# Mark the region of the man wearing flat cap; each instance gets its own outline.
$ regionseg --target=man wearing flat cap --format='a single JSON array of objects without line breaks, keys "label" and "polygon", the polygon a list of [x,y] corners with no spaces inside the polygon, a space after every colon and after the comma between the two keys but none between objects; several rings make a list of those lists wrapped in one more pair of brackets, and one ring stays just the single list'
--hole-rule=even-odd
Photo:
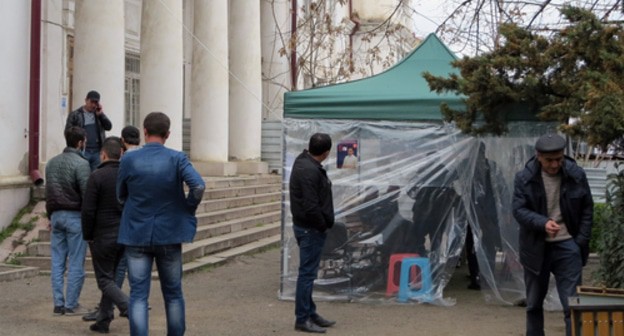
[{"label": "man wearing flat cap", "polygon": [[570,311],[567,298],[575,295],[577,286],[581,284],[582,268],[587,261],[593,216],[593,202],[585,171],[571,158],[564,155],[566,140],[557,134],[548,134],[540,137],[535,144],[536,155],[527,162],[525,168],[516,174],[514,183],[513,214],[520,227],[519,236],[520,260],[524,268],[524,277],[526,292],[526,336],[544,336],[543,302],[549,287],[550,273],[554,275],[558,292],[563,309],[567,336],[571,336]]},{"label": "man wearing flat cap", "polygon": [[112,123],[103,112],[103,108],[100,102],[100,95],[96,90],[89,91],[85,99],[85,104],[68,115],[65,127],[66,130],[73,126],[81,127],[86,130],[87,136],[86,147],[83,155],[89,162],[91,171],[95,170],[100,163],[100,150],[106,136],[104,131],[110,131],[112,127]]}]

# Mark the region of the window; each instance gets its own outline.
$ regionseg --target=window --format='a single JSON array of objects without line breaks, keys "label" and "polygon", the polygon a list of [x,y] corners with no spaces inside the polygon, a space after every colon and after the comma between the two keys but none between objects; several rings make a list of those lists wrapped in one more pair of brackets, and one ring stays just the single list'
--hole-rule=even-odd
[{"label": "window", "polygon": [[140,113],[139,109],[140,87],[140,60],[139,55],[133,54],[126,54],[125,63],[125,125],[132,125],[140,128]]}]

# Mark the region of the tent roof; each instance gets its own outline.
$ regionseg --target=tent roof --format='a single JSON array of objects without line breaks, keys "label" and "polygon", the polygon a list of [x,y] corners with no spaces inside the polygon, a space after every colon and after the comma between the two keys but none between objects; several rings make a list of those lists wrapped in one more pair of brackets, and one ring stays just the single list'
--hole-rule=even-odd
[{"label": "tent roof", "polygon": [[441,42],[435,34],[430,34],[420,45],[401,61],[391,68],[382,73],[371,77],[340,84],[299,91],[285,92],[284,116],[288,118],[355,119],[402,120],[442,120],[440,105],[444,101],[453,109],[465,109],[462,97],[451,93],[439,94],[432,92],[422,74],[427,71],[436,76],[447,76],[451,73],[459,73],[450,63],[458,58]]}]

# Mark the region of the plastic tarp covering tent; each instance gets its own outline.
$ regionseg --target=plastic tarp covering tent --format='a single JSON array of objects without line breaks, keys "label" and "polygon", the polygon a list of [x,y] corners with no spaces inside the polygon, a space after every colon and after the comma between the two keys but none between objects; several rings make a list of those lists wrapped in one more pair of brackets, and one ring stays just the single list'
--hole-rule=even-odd
[{"label": "plastic tarp covering tent", "polygon": [[[315,297],[332,300],[389,301],[397,299],[396,286],[400,276],[389,261],[395,255],[404,254],[427,258],[431,272],[431,287],[424,296],[412,296],[409,300],[444,305],[453,304],[453,299],[443,298],[443,291],[460,260],[468,232],[472,232],[484,296],[489,301],[512,303],[524,297],[523,272],[518,260],[517,226],[510,211],[514,175],[532,155],[535,141],[550,125],[525,121],[512,121],[509,125],[510,132],[504,137],[473,137],[465,135],[451,125],[443,123],[439,110],[440,103],[445,102],[454,107],[461,106],[461,97],[431,93],[420,73],[426,70],[438,75],[445,75],[455,71],[449,63],[456,58],[434,35],[430,35],[420,46],[397,65],[384,73],[367,79],[315,89],[286,93],[285,98],[282,226],[282,258],[280,299],[294,299],[299,255],[292,228],[288,189],[291,168],[295,158],[307,147],[310,136],[317,132],[329,133],[334,145],[329,158],[323,163],[332,182],[336,223],[328,233],[315,286]],[[415,271],[408,276],[410,288],[422,288],[424,273]]]}]

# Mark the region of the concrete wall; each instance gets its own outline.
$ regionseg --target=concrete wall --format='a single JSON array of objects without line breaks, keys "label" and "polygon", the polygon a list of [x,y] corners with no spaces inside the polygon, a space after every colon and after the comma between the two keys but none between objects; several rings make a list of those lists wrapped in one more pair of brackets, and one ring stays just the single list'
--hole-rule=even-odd
[{"label": "concrete wall", "polygon": [[12,219],[19,210],[28,203],[30,194],[28,186],[30,182],[28,175],[28,143],[30,134],[28,133],[30,52],[30,1],[16,0],[5,0],[0,2],[0,38],[3,50],[0,54],[0,95],[0,133],[2,137],[0,144],[0,152],[2,156],[0,163],[0,230],[9,225]]},{"label": "concrete wall", "polygon": [[21,209],[27,205],[30,199],[30,179],[26,176],[21,177],[7,178],[0,178],[0,231],[10,225],[13,219],[19,211]]},{"label": "concrete wall", "polygon": [[65,146],[65,142],[63,134],[66,118],[71,107],[69,80],[67,68],[68,62],[68,31],[73,25],[73,3],[61,0],[42,1],[42,11],[41,72],[40,141],[40,165],[39,169],[43,175],[45,166],[48,160],[62,152]]},{"label": "concrete wall", "polygon": [[4,51],[0,53],[0,113],[2,113],[2,122],[0,122],[0,133],[4,139],[0,143],[0,153],[2,153],[2,160],[0,160],[0,177],[27,174],[28,168],[28,111],[29,107],[28,100],[29,85],[30,19],[30,2],[19,0],[0,1],[0,39]]}]

